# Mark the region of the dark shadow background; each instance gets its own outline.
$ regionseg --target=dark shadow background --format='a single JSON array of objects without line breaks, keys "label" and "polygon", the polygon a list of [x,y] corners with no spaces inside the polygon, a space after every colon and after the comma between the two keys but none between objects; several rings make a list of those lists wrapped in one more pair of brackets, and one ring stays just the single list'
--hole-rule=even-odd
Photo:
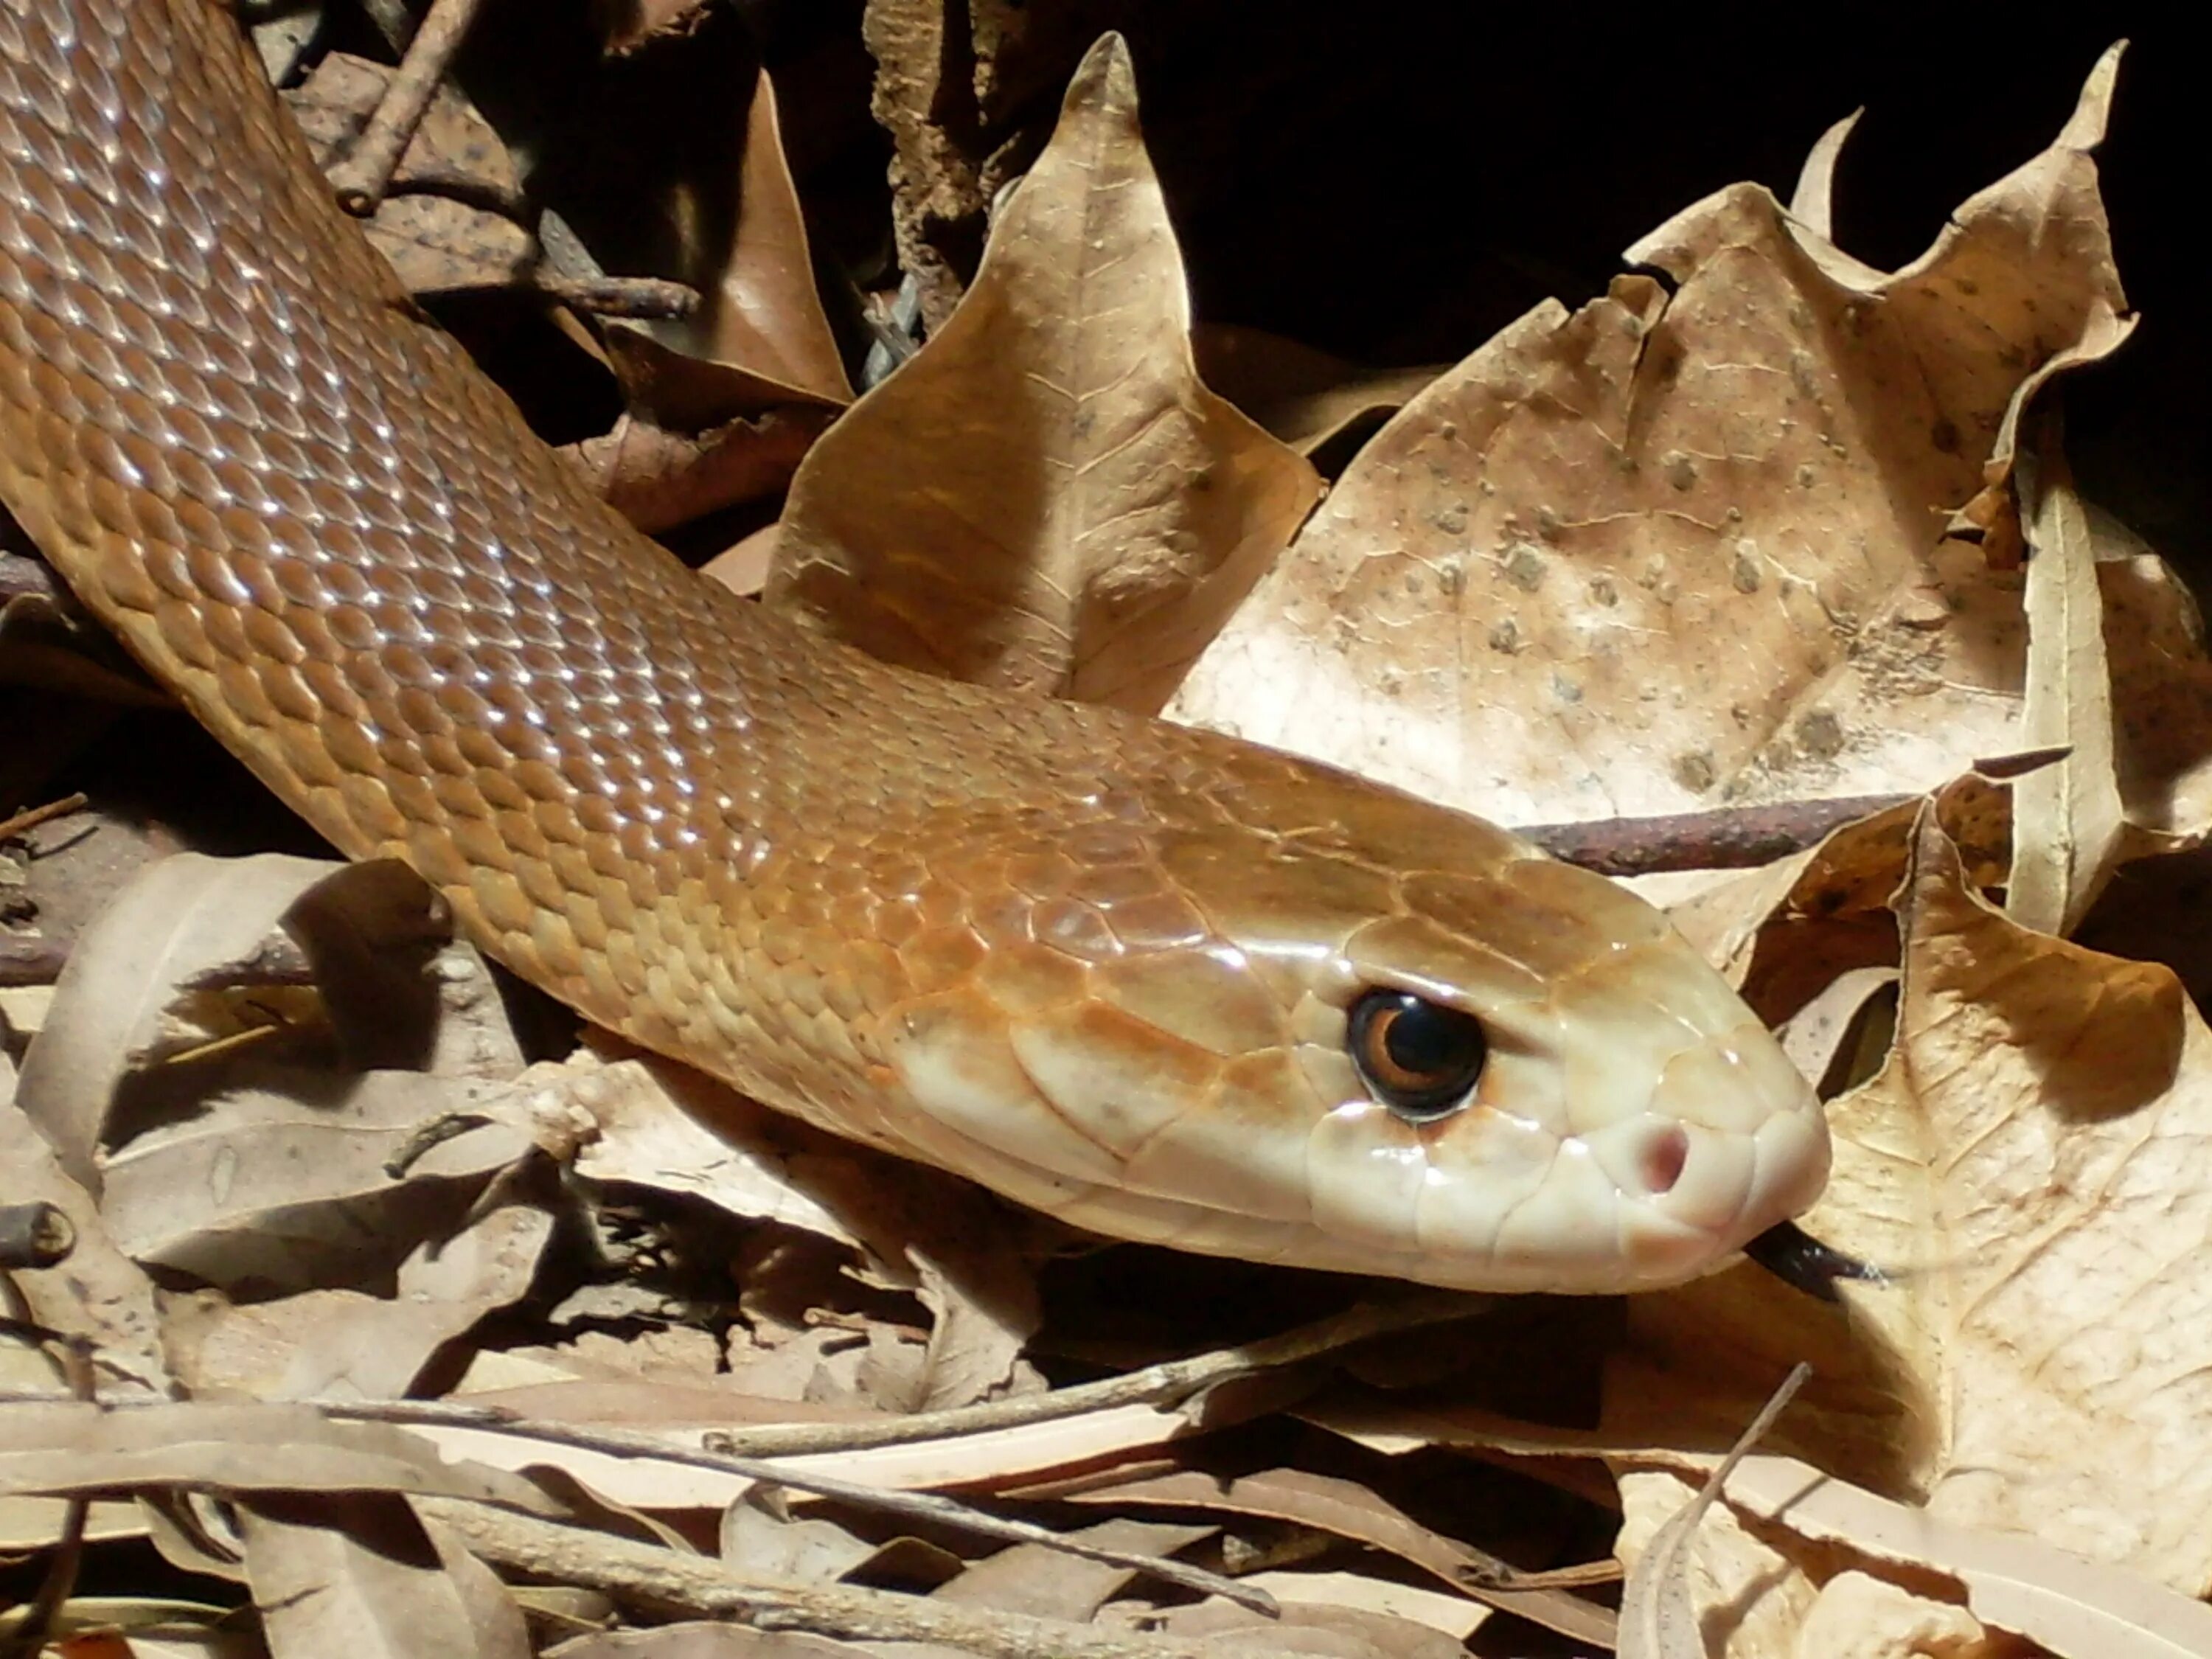
[{"label": "dark shadow background", "polygon": [[[2194,54],[2176,23],[2113,7],[2094,20],[2045,10],[1933,6],[1891,15],[1814,4],[1703,9],[1194,0],[973,0],[974,8],[1068,40],[1028,66],[1034,83],[984,113],[987,142],[1048,130],[1073,56],[1101,27],[1123,27],[1136,55],[1146,132],[1182,237],[1201,319],[1259,325],[1375,365],[1452,362],[1547,295],[1573,306],[1602,291],[1631,241],[1717,187],[1749,179],[1788,197],[1807,149],[1828,124],[1865,106],[1837,173],[1836,234],[1847,252],[1886,270],[1924,251],[1958,202],[2032,158],[2056,136],[2102,49],[2132,34],[2101,163],[2120,269],[2143,324],[2118,360],[2065,380],[2068,429],[2081,482],[2205,586],[2212,581],[2206,460],[2212,441],[2197,384],[2212,362],[2212,332],[2192,290],[2178,221],[2202,192],[2204,112],[2186,107]],[[860,11],[857,0],[733,0],[788,88],[852,79]],[[877,163],[848,125],[808,183],[843,181],[809,200],[827,204]]]}]

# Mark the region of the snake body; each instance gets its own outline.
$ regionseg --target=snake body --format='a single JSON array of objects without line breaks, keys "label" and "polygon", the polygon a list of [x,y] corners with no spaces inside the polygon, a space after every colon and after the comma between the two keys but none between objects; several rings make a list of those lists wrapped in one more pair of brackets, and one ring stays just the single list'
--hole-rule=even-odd
[{"label": "snake body", "polygon": [[[1668,1283],[1709,1270],[1818,1194],[1828,1151],[1817,1103],[1760,1024],[1651,908],[1601,878],[1547,860],[1501,830],[1340,772],[1213,735],[1091,708],[1010,697],[882,667],[696,578],[592,495],[455,346],[418,316],[327,191],[228,19],[210,0],[0,0],[0,495],[82,599],[224,744],[342,851],[410,863],[489,952],[588,1017],[836,1133],[945,1167],[1091,1230],[1192,1249],[1477,1288],[1599,1291]],[[1354,1010],[1379,988],[1478,1024],[1486,1057],[1445,1110],[1395,1110],[1349,1043]]]}]

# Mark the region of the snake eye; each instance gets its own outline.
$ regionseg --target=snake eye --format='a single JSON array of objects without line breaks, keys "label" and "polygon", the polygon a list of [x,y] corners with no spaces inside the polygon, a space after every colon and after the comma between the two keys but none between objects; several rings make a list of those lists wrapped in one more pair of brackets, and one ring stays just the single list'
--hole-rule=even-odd
[{"label": "snake eye", "polygon": [[1487,1041],[1480,1023],[1471,1015],[1399,990],[1376,989],[1366,992],[1351,1009],[1348,1036],[1351,1056],[1367,1085],[1392,1112],[1409,1123],[1428,1122],[1448,1115],[1463,1105],[1480,1078],[1487,1054]]}]

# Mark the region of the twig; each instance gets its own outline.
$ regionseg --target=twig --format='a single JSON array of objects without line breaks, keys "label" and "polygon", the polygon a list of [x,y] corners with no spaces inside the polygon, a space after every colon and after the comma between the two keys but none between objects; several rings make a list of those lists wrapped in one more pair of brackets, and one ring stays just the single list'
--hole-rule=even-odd
[{"label": "twig", "polygon": [[44,1200],[0,1205],[0,1270],[40,1269],[54,1266],[70,1255],[76,1240],[73,1226],[64,1211]]},{"label": "twig", "polygon": [[346,211],[362,217],[373,212],[384,196],[447,71],[451,59],[479,8],[482,0],[434,0],[372,115],[344,157],[330,172],[330,184]]},{"label": "twig", "polygon": [[58,978],[68,959],[68,946],[65,941],[43,937],[16,937],[0,935],[0,988],[52,985]]},{"label": "twig", "polygon": [[844,1502],[866,1510],[1011,1542],[1036,1545],[1129,1570],[1207,1595],[1219,1595],[1260,1612],[1273,1613],[1276,1604],[1269,1595],[1180,1561],[1095,1546],[1030,1522],[994,1516],[942,1495],[896,1490],[787,1467],[767,1460],[677,1445],[643,1432],[520,1419],[505,1411],[447,1401],[314,1402],[318,1410],[333,1419],[385,1422],[404,1426],[460,1428],[501,1434],[626,1459],[635,1458],[702,1468]]},{"label": "twig", "polygon": [[58,598],[64,590],[50,568],[41,562],[18,552],[0,549],[0,601],[27,596]]},{"label": "twig", "polygon": [[1297,1363],[1371,1336],[1472,1316],[1492,1305],[1492,1298],[1442,1292],[1414,1294],[1389,1304],[1364,1305],[1279,1336],[1043,1395],[904,1419],[881,1425],[787,1425],[727,1435],[714,1448],[687,1448],[642,1432],[524,1419],[509,1411],[452,1401],[326,1402],[318,1407],[331,1418],[495,1432],[623,1458],[647,1459],[714,1471],[836,1499],[872,1510],[1083,1556],[1272,1613],[1274,1603],[1265,1594],[1178,1561],[1101,1548],[1028,1522],[995,1516],[935,1494],[890,1491],[769,1461],[771,1457],[932,1439],[1071,1417],[1131,1403],[1177,1403],[1231,1378]]},{"label": "twig", "polygon": [[1174,1406],[1224,1381],[1310,1358],[1376,1335],[1478,1316],[1493,1305],[1493,1298],[1442,1293],[1411,1296],[1386,1304],[1362,1304],[1337,1316],[1260,1341],[1159,1364],[1101,1381],[972,1406],[900,1415],[874,1422],[783,1425],[718,1433],[707,1442],[712,1450],[761,1457],[829,1453],[967,1436],[1070,1418],[1130,1404]]},{"label": "twig", "polygon": [[88,796],[81,791],[36,807],[29,808],[0,820],[0,842],[22,835],[48,821],[82,810],[88,802]]},{"label": "twig", "polygon": [[1212,1650],[1194,1642],[1133,1632],[1120,1633],[1069,1622],[844,1585],[768,1584],[750,1581],[720,1562],[580,1528],[447,1498],[419,1497],[412,1500],[423,1516],[449,1529],[477,1556],[511,1572],[600,1590],[632,1607],[663,1616],[732,1619],[759,1630],[805,1632],[861,1640],[932,1643],[998,1659],[1196,1659]]},{"label": "twig", "polygon": [[1518,827],[1516,832],[1564,860],[1609,876],[1627,877],[1681,870],[1746,868],[1765,863],[1816,843],[1842,824],[1920,799],[1915,794],[1886,794],[1794,802],[1682,814]]},{"label": "twig", "polygon": [[702,1449],[683,1448],[623,1431],[581,1429],[528,1419],[502,1409],[444,1401],[340,1402],[329,1411],[376,1420],[489,1429],[533,1437],[550,1430],[569,1445],[622,1456],[641,1455],[768,1480],[801,1490],[819,1491],[811,1474],[801,1477],[759,1460],[912,1444],[1068,1419],[1129,1404],[1172,1406],[1228,1380],[1310,1358],[1372,1336],[1474,1316],[1493,1306],[1494,1298],[1442,1292],[1414,1295],[1385,1304],[1365,1304],[1273,1338],[1158,1364],[1094,1382],[979,1405],[890,1417],[878,1422],[775,1425],[714,1434]]},{"label": "twig", "polygon": [[675,320],[689,317],[697,310],[702,298],[696,289],[664,277],[611,276],[571,277],[541,270],[532,276],[529,285],[542,294],[594,315],[638,319]]},{"label": "twig", "polygon": [[[446,1401],[305,1401],[331,1420],[386,1423],[404,1426],[460,1429],[506,1435],[626,1459],[638,1459],[708,1469],[845,1502],[860,1508],[1014,1543],[1034,1545],[1127,1570],[1270,1614],[1279,1610],[1269,1594],[1183,1562],[1093,1545],[1032,1523],[994,1516],[943,1496],[878,1487],[765,1461],[676,1445],[641,1432],[521,1419],[508,1412]],[[40,1391],[0,1388],[0,1403],[51,1403],[74,1397]],[[160,1398],[131,1396],[102,1401],[106,1410],[125,1411],[168,1403]]]},{"label": "twig", "polygon": [[[1561,860],[1609,876],[1627,877],[1672,871],[1751,867],[1813,846],[1844,823],[1919,800],[1921,793],[1856,796],[1718,809],[1702,812],[1518,827],[1517,832]],[[1993,783],[2021,778],[2069,757],[2070,748],[2058,745],[1973,760],[1969,769]]]}]

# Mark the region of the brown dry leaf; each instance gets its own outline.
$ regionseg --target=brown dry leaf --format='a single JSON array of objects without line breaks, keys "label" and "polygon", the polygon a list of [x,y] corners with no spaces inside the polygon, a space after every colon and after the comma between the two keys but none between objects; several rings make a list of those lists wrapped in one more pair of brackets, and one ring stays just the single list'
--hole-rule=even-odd
[{"label": "brown dry leaf", "polygon": [[1612,1645],[1616,1621],[1609,1611],[1562,1590],[1486,1589],[1474,1581],[1499,1567],[1498,1560],[1416,1522],[1376,1493],[1352,1481],[1285,1467],[1227,1480],[1194,1469],[1148,1476],[1066,1493],[1062,1501],[1080,1504],[1171,1506],[1268,1519],[1323,1531],[1396,1555],[1468,1595],[1571,1638],[1598,1646]]},{"label": "brown dry leaf", "polygon": [[[933,1591],[933,1599],[1048,1618],[1089,1622],[1106,1602],[1138,1577],[1131,1568],[1087,1559],[1034,1544],[1016,1544],[994,1553]],[[1164,1558],[1212,1535],[1218,1529],[1211,1525],[1116,1518],[1071,1530],[1066,1535],[1099,1547]]]},{"label": "brown dry leaf", "polygon": [[902,1409],[934,1409],[1041,1386],[1019,1352],[1038,1322],[1033,1273],[1041,1251],[1020,1233],[1029,1224],[956,1178],[884,1156],[805,1127],[684,1067],[641,1054],[602,1069],[586,1058],[563,1073],[534,1072],[541,1087],[573,1088],[572,1100],[597,1126],[575,1163],[579,1174],[692,1194],[744,1218],[778,1221],[866,1249],[877,1281],[917,1292],[936,1316],[910,1397],[881,1402]]},{"label": "brown dry leaf", "polygon": [[789,405],[767,410],[757,417],[737,416],[702,431],[665,428],[651,414],[625,413],[607,434],[580,441],[567,451],[605,498],[641,529],[657,533],[729,506],[768,498],[784,489],[802,459],[830,422],[830,411],[812,406]]},{"label": "brown dry leaf", "polygon": [[271,1659],[323,1659],[343,1651],[350,1659],[529,1659],[533,1649],[520,1611],[489,1573],[459,1571],[432,1540],[402,1497],[359,1493],[319,1497],[310,1504],[268,1498],[239,1508],[245,1564]]},{"label": "brown dry leaf", "polygon": [[56,988],[55,1003],[71,1013],[52,1015],[26,1055],[17,1103],[55,1149],[64,1170],[96,1194],[100,1182],[94,1156],[117,1090],[140,1055],[153,1052],[170,1029],[167,1018],[185,980],[250,957],[308,884],[328,874],[332,866],[273,854],[227,863],[185,854],[141,872],[79,941]]},{"label": "brown dry leaf", "polygon": [[[1810,1354],[1823,1374],[1783,1432],[1836,1475],[1924,1498],[1925,1510],[1854,1546],[1912,1572],[1977,1563],[2003,1582],[1966,1596],[1979,1620],[2079,1654],[2201,1651],[2172,1632],[2176,1606],[2210,1620],[2197,1601],[2212,1583],[2204,1518],[2212,1504],[2212,1420],[2199,1395],[2212,1364],[2203,1272],[2212,1204],[2195,1171],[2212,1121],[2212,1036],[2165,967],[2102,956],[2016,924],[1972,891],[1956,847],[1923,812],[1902,913],[1906,944],[1894,1046],[1881,1073],[1830,1108],[1838,1136],[1836,1174],[1808,1228],[1840,1249],[1901,1270],[1892,1284],[1852,1290],[1849,1324],[1776,1299],[1757,1274],[1731,1273],[1635,1306],[1636,1345],[1613,1370],[1602,1438],[1616,1448],[1682,1443],[1686,1419],[1784,1355]],[[1784,1537],[1827,1537],[1805,1496],[1818,1481],[1763,1486],[1789,1534],[1712,1519],[1710,1601],[1746,1615],[1735,1655],[1790,1652],[1826,1596],[1825,1557]],[[2181,1599],[2078,1565],[2063,1573],[2013,1551],[2068,1551],[2170,1585]],[[1624,1487],[1638,1528],[1680,1487],[1643,1493]],[[1881,1502],[1838,1479],[1833,1500],[1863,1506]],[[1929,1613],[1912,1605],[1891,1609],[1907,1626]]]},{"label": "brown dry leaf", "polygon": [[[482,1178],[527,1154],[532,1144],[521,1127],[493,1116],[507,1092],[496,1085],[404,1073],[372,1073],[338,1083],[327,1073],[295,1071],[267,1075],[265,1086],[201,1097],[191,1115],[137,1136],[106,1159],[102,1213],[117,1243],[138,1261],[187,1273],[218,1287],[256,1284],[269,1291],[303,1291],[378,1278],[414,1246],[415,1238],[457,1223]],[[388,1167],[415,1146],[426,1123],[453,1115],[465,1126],[414,1158],[403,1176]]]},{"label": "brown dry leaf", "polygon": [[[1889,902],[1905,877],[1920,803],[1909,801],[1840,826],[1812,847],[1769,865],[1713,882],[1667,909],[1670,921],[1741,990],[1750,1005],[1774,1025],[1790,1020],[1843,975],[1869,967],[1893,968],[1897,955],[1896,923]],[[1971,773],[1947,783],[1930,796],[1946,831],[1961,848],[1977,887],[1998,887],[2005,878],[2012,852],[2010,787]]]},{"label": "brown dry leaf", "polygon": [[2124,852],[2124,807],[2116,766],[2112,684],[2094,538],[2053,432],[2047,428],[2034,458],[2021,457],[2017,471],[2033,558],[2027,567],[2025,603],[2030,628],[2021,738],[2029,746],[2063,747],[2065,757],[2023,776],[2013,787],[2015,831],[2005,910],[2021,926],[2062,936],[2072,933],[2108,882]]},{"label": "brown dry leaf", "polygon": [[95,1203],[81,1185],[62,1172],[52,1149],[22,1111],[7,1099],[13,1067],[0,1054],[0,1190],[10,1201],[52,1203],[68,1218],[76,1236],[70,1258],[51,1268],[12,1270],[0,1278],[22,1316],[49,1329],[89,1340],[98,1356],[106,1387],[118,1391],[168,1392],[171,1382],[154,1285],[143,1270],[117,1249],[101,1224]]},{"label": "brown dry leaf", "polygon": [[1789,213],[1814,235],[1832,243],[1832,203],[1834,172],[1844,147],[1864,112],[1863,107],[1828,127],[1809,150],[1789,205]]},{"label": "brown dry leaf", "polygon": [[1200,322],[1190,331],[1194,361],[1200,378],[1280,441],[1308,458],[1344,432],[1396,410],[1444,371],[1439,367],[1376,370],[1361,368],[1316,348],[1255,328]]},{"label": "brown dry leaf", "polygon": [[[703,304],[684,319],[611,322],[605,337],[617,371],[640,404],[670,415],[679,404],[690,412],[691,430],[708,402],[720,406],[719,422],[797,399],[842,406],[854,395],[817,290],[805,221],[781,136],[775,88],[763,69],[749,100],[738,185],[739,210],[715,241],[697,240],[715,224],[714,216],[670,206],[671,222],[682,228],[674,267],[665,272],[701,290]],[[672,376],[684,391],[664,385]]]},{"label": "brown dry leaf", "polygon": [[[55,1618],[46,1653],[56,1659],[267,1659],[267,1650],[252,1632],[228,1626],[234,1610],[226,1606],[155,1595],[77,1595],[70,1596]],[[0,1613],[0,1635],[15,1636],[21,1608]]]},{"label": "brown dry leaf", "polygon": [[1896,1046],[1882,1074],[1832,1108],[1839,1139],[1837,1176],[1812,1225],[1844,1250],[1920,1270],[1895,1286],[1854,1298],[1856,1316],[1895,1350],[1896,1382],[1928,1431],[1911,1474],[1938,1518],[2024,1534],[2142,1571],[2195,1595],[2212,1588],[2212,1414],[2203,1410],[2199,1379],[2212,1375],[2212,1329],[2201,1266],[2212,1231],[2212,1196],[2197,1174],[2212,1126],[2212,1035],[2166,968],[2101,956],[2018,927],[1966,889],[1948,837],[1923,826],[1904,915],[1907,941]]},{"label": "brown dry leaf", "polygon": [[434,1354],[487,1316],[526,1297],[554,1225],[552,1215],[537,1207],[507,1204],[477,1217],[457,1235],[420,1244],[399,1265],[389,1297],[345,1289],[311,1289],[276,1301],[234,1307],[213,1295],[195,1303],[173,1298],[166,1309],[165,1338],[180,1381],[198,1395],[278,1400],[377,1400],[406,1396]]},{"label": "brown dry leaf", "polygon": [[[0,1333],[0,1401],[21,1395],[52,1395],[68,1392],[67,1379],[58,1356],[20,1332]],[[63,1531],[66,1506],[64,1499],[11,1496],[0,1498],[0,1558],[24,1556],[49,1547]],[[141,1537],[146,1532],[133,1503],[101,1503],[92,1505],[84,1520],[84,1534],[90,1541]],[[4,1114],[9,1068],[4,1055],[0,1055],[0,1114]],[[17,1190],[5,1180],[4,1157],[0,1157],[0,1191],[12,1194]],[[0,1636],[7,1631],[7,1613],[0,1611]]]},{"label": "brown dry leaf", "polygon": [[1692,1561],[1698,1553],[1701,1527],[1719,1500],[1723,1484],[1809,1376],[1810,1366],[1796,1366],[1699,1487],[1654,1528],[1634,1551],[1616,1546],[1628,1570],[1621,1601],[1619,1650],[1624,1659],[1706,1659],[1711,1626],[1698,1608],[1692,1589]]},{"label": "brown dry leaf", "polygon": [[1677,216],[1626,255],[1668,271],[1677,290],[1632,276],[1575,314],[1547,302],[1419,396],[1362,453],[1293,549],[1192,672],[1169,713],[1310,754],[1509,821],[1552,821],[1690,810],[1725,801],[1924,788],[2016,744],[2023,639],[2017,579],[1992,574],[1978,549],[1939,540],[1944,513],[1976,494],[2016,393],[2039,364],[2117,343],[2124,301],[2112,262],[2089,149],[2101,132],[2115,60],[2107,55],[2054,147],[1962,206],[1927,255],[1894,275],[1869,270],[1785,214],[1763,187],[1736,185]]},{"label": "brown dry leaf", "polygon": [[[724,1623],[678,1623],[648,1630],[610,1632],[581,1637],[559,1649],[560,1659],[848,1659],[872,1651],[870,1647],[805,1633],[763,1632]],[[933,1644],[902,1643],[896,1650],[900,1659],[972,1659],[972,1655]]]},{"label": "brown dry leaf", "polygon": [[702,15],[711,9],[712,0],[637,0],[620,7],[601,6],[594,9],[593,22],[602,32],[603,49],[612,54],[627,54],[656,39],[668,36],[684,37],[701,25]]},{"label": "brown dry leaf", "polygon": [[[539,255],[535,238],[519,219],[523,196],[520,176],[502,141],[475,108],[450,88],[440,88],[365,231],[410,294],[514,286],[534,272]],[[343,52],[325,55],[301,86],[284,94],[320,165],[328,167],[357,137],[394,73],[389,67]],[[479,204],[487,200],[504,204],[502,212]]]},{"label": "brown dry leaf", "polygon": [[763,1577],[790,1582],[823,1583],[837,1581],[875,1554],[877,1547],[833,1521],[774,1512],[757,1487],[745,1492],[724,1510],[720,1527],[718,1555],[724,1562]]},{"label": "brown dry leaf", "polygon": [[810,1135],[788,1116],[767,1111],[679,1066],[645,1055],[608,1060],[613,1047],[580,1051],[566,1061],[532,1067],[522,1081],[538,1092],[538,1110],[574,1110],[588,1126],[573,1162],[575,1173],[589,1180],[629,1183],[699,1199],[741,1218],[770,1221],[858,1249],[867,1225],[866,1216],[844,1217],[833,1209],[837,1194],[817,1194],[819,1161],[845,1155],[866,1160],[865,1151],[822,1135]]},{"label": "brown dry leaf", "polygon": [[1396,1579],[1346,1570],[1302,1570],[1271,1569],[1239,1576],[1242,1585],[1267,1591],[1286,1607],[1299,1607],[1325,1619],[1334,1613],[1379,1616],[1456,1639],[1466,1639],[1490,1619],[1490,1609],[1475,1601]]},{"label": "brown dry leaf", "polygon": [[701,574],[723,584],[743,597],[753,597],[763,591],[770,576],[781,527],[772,523],[748,533],[710,559],[701,569]]},{"label": "brown dry leaf", "polygon": [[678,1623],[648,1630],[612,1632],[579,1638],[559,1649],[560,1659],[859,1659],[860,1656],[895,1651],[900,1659],[973,1659],[970,1652],[926,1643],[902,1643],[894,1650],[799,1632],[765,1632],[724,1623]]},{"label": "brown dry leaf", "polygon": [[77,1179],[99,1190],[94,1152],[120,1103],[131,1109],[118,1135],[147,1127],[159,1098],[217,1094],[225,1085],[221,1062],[234,1055],[289,1056],[320,1030],[338,1052],[336,1071],[408,1062],[460,1080],[514,1071],[520,1054],[488,971],[472,948],[453,945],[437,902],[412,874],[386,861],[348,866],[272,854],[228,861],[184,854],[140,870],[80,939],[55,989],[52,1007],[26,1056],[18,1100]]},{"label": "brown dry leaf", "polygon": [[[1127,1618],[1146,1630],[1202,1642],[1204,1652],[1227,1659],[1275,1659],[1275,1656],[1310,1655],[1318,1659],[1465,1659],[1468,1650],[1457,1637],[1391,1613],[1345,1606],[1340,1601],[1316,1605],[1285,1601],[1279,1617],[1270,1618],[1216,1599],[1194,1605],[1159,1609],[1146,1604],[1127,1610]],[[1326,1583],[1325,1595],[1340,1598],[1352,1593],[1344,1583]],[[1408,1591],[1407,1599],[1413,1601],[1426,1592]],[[1314,1575],[1324,1580],[1340,1580],[1340,1575]]]},{"label": "brown dry leaf", "polygon": [[178,1402],[123,1410],[88,1403],[14,1403],[0,1414],[0,1492],[79,1496],[178,1487],[246,1492],[391,1492],[429,1494],[501,1505],[550,1517],[564,1512],[535,1486],[495,1468],[445,1459],[423,1436],[376,1423],[335,1423],[305,1406]]},{"label": "brown dry leaf", "polygon": [[817,292],[805,223],[780,135],[775,88],[765,70],[757,70],[741,149],[725,128],[687,124],[680,100],[675,118],[641,120],[629,137],[641,147],[632,170],[659,185],[608,192],[609,199],[577,202],[592,251],[576,244],[574,263],[596,268],[595,256],[622,269],[652,270],[681,280],[701,295],[698,307],[681,319],[605,319],[599,337],[606,360],[623,387],[629,409],[611,432],[571,447],[570,453],[603,495],[642,528],[658,532],[731,506],[781,493],[807,449],[852,393],[833,331]]},{"label": "brown dry leaf", "polygon": [[878,659],[963,680],[1153,711],[1286,541],[1319,492],[1311,467],[1200,384],[1192,367],[1186,278],[1140,134],[1127,49],[1110,34],[1089,53],[1071,85],[1054,137],[995,223],[981,269],[958,309],[915,360],[863,398],[816,447],[793,483],[769,596]]},{"label": "brown dry leaf", "polygon": [[[1725,1504],[1698,1544],[1699,1601],[1730,1627],[1723,1651],[1734,1659],[1831,1651],[1822,1639],[1886,1640],[1887,1651],[2004,1659],[2019,1650],[2006,1632],[2069,1659],[2186,1659],[2212,1650],[2212,1607],[2125,1570],[2081,1559],[2033,1538],[1962,1527],[1836,1480],[1794,1458],[1754,1455],[1728,1479]],[[1645,1472],[1624,1480],[1626,1549],[1683,1497],[1683,1476]],[[1833,1572],[1837,1546],[1865,1565],[1860,1570]]]}]

